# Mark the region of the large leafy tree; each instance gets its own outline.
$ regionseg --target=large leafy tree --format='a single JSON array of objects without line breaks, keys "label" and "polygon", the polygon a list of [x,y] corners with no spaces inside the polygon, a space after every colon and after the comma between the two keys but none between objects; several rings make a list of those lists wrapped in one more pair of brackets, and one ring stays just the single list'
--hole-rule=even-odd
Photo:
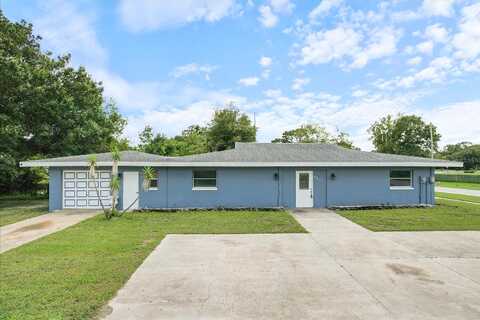
[{"label": "large leafy tree", "polygon": [[35,188],[38,177],[31,169],[18,169],[18,162],[27,159],[107,151],[112,143],[116,141],[125,124],[125,120],[119,114],[114,104],[103,100],[101,83],[95,82],[83,67],[76,69],[70,66],[70,56],[66,55],[54,58],[50,53],[41,51],[40,44],[41,37],[32,34],[32,25],[24,21],[11,23],[0,10],[0,142],[0,176],[5,176],[0,181],[0,191],[25,191],[29,188]]},{"label": "large leafy tree", "polygon": [[282,132],[282,137],[272,140],[273,143],[317,143],[336,144],[343,147],[352,149],[356,149],[352,142],[347,134],[343,132],[339,132],[338,135],[333,135],[328,132],[325,128],[318,125],[308,124],[304,124],[298,128]]},{"label": "large leafy tree", "polygon": [[168,156],[178,156],[195,154],[207,152],[208,151],[206,141],[207,129],[203,127],[196,125],[191,126],[184,130],[181,135],[170,138],[160,133],[154,135],[152,127],[147,125],[139,135],[140,143],[138,147],[139,150],[144,152]]},{"label": "large leafy tree", "polygon": [[397,154],[426,157],[431,156],[431,150],[438,151],[438,143],[441,137],[437,129],[433,124],[424,122],[421,117],[413,115],[399,115],[396,119],[389,115],[375,122],[369,129],[370,137],[375,147],[376,151],[384,153]]},{"label": "large leafy tree", "polygon": [[242,113],[236,108],[230,105],[229,107],[215,111],[213,118],[209,125],[207,131],[208,145],[209,151],[220,151],[234,148],[236,142],[256,142],[256,128],[247,115]]},{"label": "large leafy tree", "polygon": [[440,154],[441,157],[450,160],[456,161],[460,161],[464,163],[464,169],[470,170],[471,169],[480,169],[480,144],[473,144],[470,142],[459,142],[461,143],[446,145]]}]

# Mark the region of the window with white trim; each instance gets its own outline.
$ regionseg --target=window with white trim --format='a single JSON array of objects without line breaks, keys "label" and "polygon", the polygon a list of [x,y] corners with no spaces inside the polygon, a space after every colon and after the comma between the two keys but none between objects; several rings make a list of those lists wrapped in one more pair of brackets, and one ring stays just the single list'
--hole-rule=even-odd
[{"label": "window with white trim", "polygon": [[157,190],[158,188],[158,176],[156,173],[155,178],[154,178],[149,181],[149,186],[148,190]]},{"label": "window with white trim", "polygon": [[217,190],[216,175],[216,170],[194,170],[192,174],[193,184],[193,190]]},{"label": "window with white trim", "polygon": [[413,187],[412,182],[412,170],[406,169],[394,169],[390,170],[390,188],[393,189],[406,189],[411,188]]}]

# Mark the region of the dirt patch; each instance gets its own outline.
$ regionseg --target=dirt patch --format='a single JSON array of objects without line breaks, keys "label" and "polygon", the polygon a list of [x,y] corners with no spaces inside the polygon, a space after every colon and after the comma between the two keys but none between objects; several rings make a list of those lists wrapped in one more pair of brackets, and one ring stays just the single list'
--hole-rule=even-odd
[{"label": "dirt patch", "polygon": [[400,275],[409,275],[421,277],[428,277],[428,275],[423,269],[402,264],[386,264],[387,268],[394,272],[395,274]]},{"label": "dirt patch", "polygon": [[53,223],[51,220],[50,220],[49,220],[42,222],[33,224],[17,229],[13,231],[13,233],[17,233],[29,231],[36,230],[44,229],[54,224]]}]

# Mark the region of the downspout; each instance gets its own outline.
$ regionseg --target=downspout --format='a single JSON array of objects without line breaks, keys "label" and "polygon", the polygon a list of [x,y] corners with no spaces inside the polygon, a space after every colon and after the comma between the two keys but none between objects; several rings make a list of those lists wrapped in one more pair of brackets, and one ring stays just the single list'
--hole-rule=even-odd
[{"label": "downspout", "polygon": [[419,204],[423,203],[422,202],[421,200],[422,194],[422,187],[421,176],[419,176]]},{"label": "downspout", "polygon": [[278,166],[277,169],[277,207],[280,207],[280,171]]},{"label": "downspout", "polygon": [[169,169],[170,168],[166,167],[166,207],[169,208],[169,202],[168,204],[169,200]]},{"label": "downspout", "polygon": [[325,207],[328,208],[328,175],[327,168],[325,168]]}]

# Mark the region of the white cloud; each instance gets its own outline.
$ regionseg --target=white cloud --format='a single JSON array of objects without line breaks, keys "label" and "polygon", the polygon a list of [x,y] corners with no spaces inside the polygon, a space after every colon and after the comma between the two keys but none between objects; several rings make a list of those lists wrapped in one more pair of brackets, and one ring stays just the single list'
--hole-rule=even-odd
[{"label": "white cloud", "polygon": [[433,41],[429,40],[420,43],[416,45],[416,49],[420,52],[424,54],[432,54],[433,49],[434,45]]},{"label": "white cloud", "polygon": [[428,67],[425,68],[410,76],[399,78],[397,82],[397,86],[408,88],[412,87],[415,83],[425,81],[429,83],[439,83],[445,80],[447,75],[453,72],[454,68],[453,62],[450,58],[446,57],[440,57],[431,61]]},{"label": "white cloud", "polygon": [[455,0],[424,0],[421,8],[423,12],[425,12],[426,15],[431,16],[440,16],[449,17],[453,15],[454,14],[454,10],[453,6],[455,2]]},{"label": "white cloud", "polygon": [[431,122],[438,127],[440,133],[442,134],[441,145],[452,144],[462,141],[469,141],[475,143],[480,143],[480,126],[478,126],[478,115],[480,112],[480,100],[472,100],[474,101],[459,102],[439,107],[424,113],[424,119]]},{"label": "white cloud", "polygon": [[243,78],[238,81],[239,83],[240,84],[247,87],[254,86],[256,86],[258,83],[260,79],[257,77],[246,77],[248,78]]},{"label": "white cloud", "polygon": [[370,30],[368,34],[364,35],[351,28],[344,26],[338,26],[334,29],[308,34],[300,53],[301,57],[299,63],[303,65],[328,63],[334,60],[342,60],[346,58],[351,58],[352,60],[348,67],[342,62],[341,66],[344,68],[363,68],[369,61],[393,55],[397,50],[396,46],[401,33],[397,30],[390,27]]},{"label": "white cloud", "polygon": [[476,57],[480,54],[480,3],[477,3],[463,8],[462,15],[459,26],[460,32],[454,35],[452,43],[455,49],[456,49],[455,56],[462,59],[472,59]]},{"label": "white cloud", "polygon": [[352,92],[352,96],[358,98],[366,96],[368,93],[368,91],[362,90],[356,90]]},{"label": "white cloud", "polygon": [[260,6],[259,8],[260,16],[258,19],[264,27],[269,28],[271,28],[277,25],[278,21],[278,17],[274,14],[269,6]]},{"label": "white cloud", "polygon": [[336,27],[338,28],[309,34],[305,41],[305,45],[301,50],[301,54],[302,58],[300,63],[304,65],[309,64],[318,64],[327,63],[333,60],[342,58],[345,56],[350,55],[354,52],[358,51],[358,46],[363,36],[352,29],[341,26]]},{"label": "white cloud", "polygon": [[290,0],[269,0],[270,6],[272,7],[273,11],[284,14],[290,14],[293,10],[295,6]]},{"label": "white cloud", "polygon": [[366,47],[353,56],[354,60],[351,66],[353,68],[362,68],[367,64],[369,60],[377,59],[388,56],[393,55],[396,51],[396,46],[399,36],[399,32],[391,28],[383,28],[385,29],[376,30],[372,32],[369,36],[369,41]]},{"label": "white cloud", "polygon": [[420,13],[418,12],[413,11],[409,10],[405,10],[403,11],[393,12],[392,15],[392,20],[396,22],[406,22],[414,20],[419,19],[422,17]]},{"label": "white cloud", "polygon": [[293,80],[292,87],[291,85],[292,90],[299,91],[303,90],[303,87],[309,83],[310,83],[310,79],[308,78],[296,78]]},{"label": "white cloud", "polygon": [[272,58],[264,56],[262,56],[259,61],[259,63],[262,67],[266,68],[271,66],[272,62]]},{"label": "white cloud", "polygon": [[414,66],[420,64],[422,61],[423,60],[422,57],[418,56],[411,58],[407,60],[407,64],[411,66]]},{"label": "white cloud", "polygon": [[[72,62],[76,65],[93,66],[97,67],[105,64],[108,58],[107,51],[98,41],[93,19],[85,12],[81,13],[73,4],[59,0],[54,1],[45,1],[40,3],[40,14],[37,18],[33,19],[34,32],[42,35],[42,44],[55,53],[59,54],[72,53]],[[55,11],[55,14],[50,14]]]},{"label": "white cloud", "polygon": [[425,32],[425,38],[430,39],[435,42],[442,43],[446,43],[448,39],[448,33],[447,29],[446,29],[439,24],[436,24],[426,27]]},{"label": "white cloud", "polygon": [[217,68],[216,66],[206,65],[200,65],[196,63],[191,63],[185,65],[179,66],[174,69],[171,74],[174,78],[178,78],[186,76],[192,74],[203,74],[206,80],[210,80],[210,74]]},{"label": "white cloud", "polygon": [[239,10],[234,0],[186,0],[164,1],[138,0],[122,0],[119,6],[119,12],[122,22],[130,31],[135,32],[149,30],[164,29],[183,25],[199,21],[214,22],[218,21],[228,16],[234,15]]},{"label": "white cloud", "polygon": [[314,8],[309,14],[309,19],[314,20],[321,17],[325,16],[330,10],[341,5],[343,1],[344,0],[322,0],[319,4],[319,5]]}]

